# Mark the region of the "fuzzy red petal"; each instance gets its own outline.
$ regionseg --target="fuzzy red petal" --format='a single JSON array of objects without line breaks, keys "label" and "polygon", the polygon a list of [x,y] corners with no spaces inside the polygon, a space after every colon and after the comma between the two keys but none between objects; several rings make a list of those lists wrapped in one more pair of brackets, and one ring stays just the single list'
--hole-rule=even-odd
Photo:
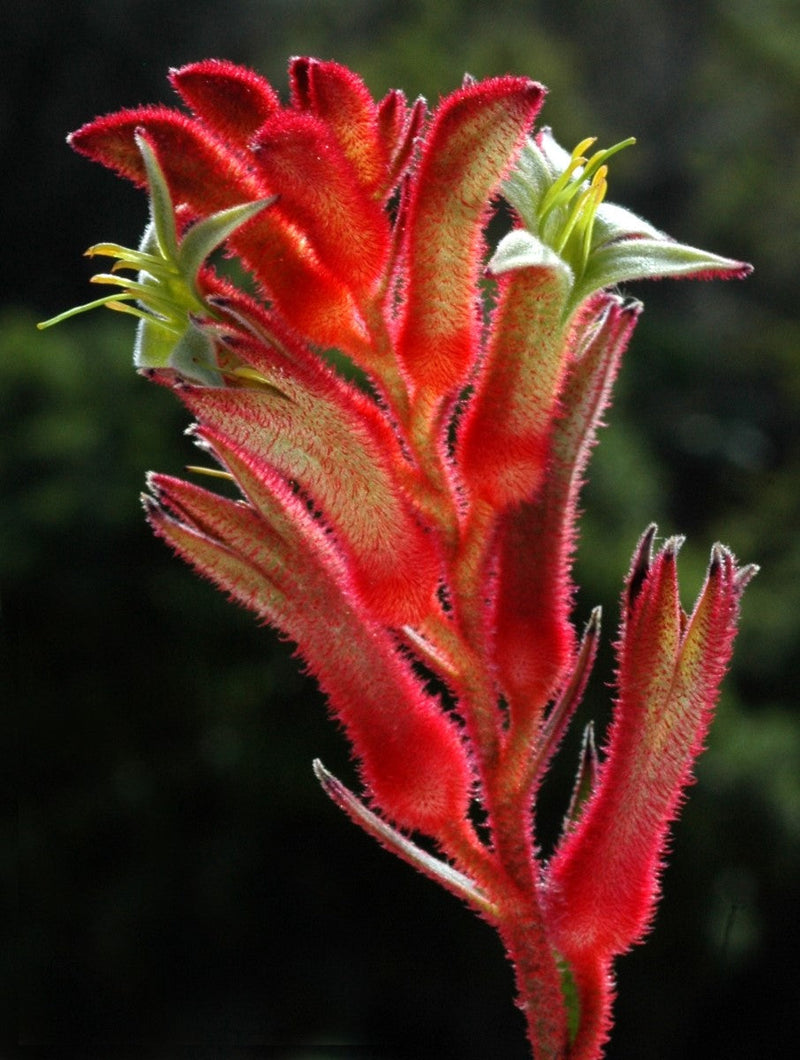
[{"label": "fuzzy red petal", "polygon": [[[329,698],[331,710],[342,721],[353,744],[365,783],[382,810],[401,827],[421,830],[432,836],[449,832],[453,822],[464,819],[469,803],[471,770],[456,727],[434,699],[427,695],[388,635],[362,613],[329,541],[302,501],[275,475],[270,483],[259,468],[257,476],[261,488],[270,487],[269,519],[257,516],[253,508],[228,501],[167,476],[150,476],[156,499],[147,503],[148,518],[157,534],[200,571],[242,603],[276,625],[300,645],[301,654]],[[283,549],[288,548],[292,563],[280,569],[273,555],[276,529]],[[245,468],[230,451],[226,454],[238,476]]]},{"label": "fuzzy red petal", "polygon": [[377,122],[379,135],[387,158],[392,157],[396,150],[408,118],[408,105],[405,95],[402,90],[395,89],[390,91],[378,104]]},{"label": "fuzzy red petal", "polygon": [[563,268],[522,268],[500,278],[500,293],[492,321],[492,335],[477,389],[467,413],[459,441],[458,465],[468,489],[500,510],[512,503],[532,499],[545,473],[550,433],[557,408],[558,394],[568,362],[569,336],[562,325],[563,311],[569,290],[570,280]]},{"label": "fuzzy red petal", "polygon": [[280,101],[275,91],[266,79],[249,69],[224,60],[214,59],[192,63],[170,71],[170,82],[184,101],[205,125],[224,140],[241,149],[247,149],[251,139],[268,118],[280,108]]},{"label": "fuzzy red petal", "polygon": [[229,150],[197,120],[164,106],[149,106],[118,112],[91,122],[71,134],[68,140],[74,149],[111,169],[142,187],[147,186],[144,164],[135,140],[135,133],[142,129],[155,150],[176,204],[185,202],[198,214],[205,215],[246,202],[255,201],[265,196],[264,186],[253,178],[238,153]]},{"label": "fuzzy red petal", "polygon": [[427,113],[425,100],[420,96],[409,109],[405,104],[405,98],[402,93],[390,93],[382,102],[379,116],[380,134],[386,146],[386,152],[390,160],[389,170],[383,187],[383,197],[385,198],[392,193],[408,168],[413,156],[415,144],[424,124]]},{"label": "fuzzy red petal", "polygon": [[308,110],[322,120],[334,137],[357,174],[359,182],[369,195],[381,187],[389,160],[384,143],[379,133],[377,106],[362,79],[352,71],[338,63],[307,58],[294,59],[290,66],[290,80],[295,106],[302,110]]},{"label": "fuzzy red petal", "polygon": [[282,213],[307,234],[321,262],[360,297],[367,297],[381,276],[387,257],[390,235],[389,222],[379,203],[366,194],[351,163],[324,122],[309,113],[281,112],[263,126],[254,142],[254,151],[259,169],[267,185],[278,194]]},{"label": "fuzzy red petal", "polygon": [[[201,216],[268,196],[271,192],[263,180],[256,179],[237,153],[230,151],[197,121],[166,107],[142,107],[98,119],[73,133],[69,140],[76,150],[112,169],[143,187],[147,184],[144,166],[133,135],[141,129],[154,147],[176,205],[186,203],[191,211]],[[321,263],[293,224],[281,214],[279,204],[265,211],[235,233],[229,242],[244,264],[274,300],[293,327],[321,346],[337,346],[345,352],[359,354],[364,345],[364,328],[347,287]]]},{"label": "fuzzy red petal", "polygon": [[416,178],[408,216],[407,250],[409,278],[399,343],[399,352],[415,386],[441,396],[464,384],[476,357],[481,313],[476,288],[483,250],[483,229],[492,196],[511,165],[540,106],[544,92],[538,84],[523,78],[504,77],[469,85],[446,98],[436,113]]}]

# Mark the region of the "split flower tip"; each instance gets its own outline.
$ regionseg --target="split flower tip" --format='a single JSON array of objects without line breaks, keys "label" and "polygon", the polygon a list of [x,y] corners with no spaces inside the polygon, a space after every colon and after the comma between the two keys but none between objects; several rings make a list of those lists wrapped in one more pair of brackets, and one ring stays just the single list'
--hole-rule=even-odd
[{"label": "split flower tip", "polygon": [[645,530],[635,548],[626,587],[628,614],[632,609],[634,605],[652,565],[653,557],[653,545],[658,529],[657,524],[652,523]]}]

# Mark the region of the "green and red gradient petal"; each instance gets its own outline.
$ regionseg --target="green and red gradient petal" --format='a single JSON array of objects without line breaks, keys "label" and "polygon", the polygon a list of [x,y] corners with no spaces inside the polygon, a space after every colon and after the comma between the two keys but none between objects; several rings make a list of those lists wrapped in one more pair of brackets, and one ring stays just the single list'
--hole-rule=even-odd
[{"label": "green and red gradient petal", "polygon": [[646,934],[654,912],[668,831],[691,780],[693,763],[700,753],[731,653],[742,589],[754,572],[752,567],[738,568],[734,557],[720,545],[714,546],[705,583],[690,618],[680,607],[676,564],[680,539],[670,538],[653,559],[651,552],[655,528],[650,528],[640,541],[628,581],[624,604],[627,611],[618,648],[618,694],[606,752],[597,784],[576,827],[565,836],[548,867],[548,885],[552,901],[557,947],[579,965],[587,956],[604,960],[625,952]]},{"label": "green and red gradient petal", "polygon": [[483,262],[484,241],[483,229],[489,215],[491,199],[510,169],[541,106],[544,90],[536,83],[523,78],[506,77],[470,84],[446,98],[435,114],[415,179],[406,221],[407,286],[397,351],[415,390],[444,398],[466,383],[477,356],[482,314],[476,287]]}]

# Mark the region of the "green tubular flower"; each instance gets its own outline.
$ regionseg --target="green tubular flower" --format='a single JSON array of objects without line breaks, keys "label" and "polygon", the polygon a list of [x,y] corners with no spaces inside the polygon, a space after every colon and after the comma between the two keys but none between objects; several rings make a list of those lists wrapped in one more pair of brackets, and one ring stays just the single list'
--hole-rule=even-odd
[{"label": "green tubular flower", "polygon": [[[181,240],[178,236],[172,200],[166,180],[155,153],[146,139],[137,133],[135,140],[147,173],[151,219],[136,250],[111,243],[96,244],[86,251],[87,257],[103,256],[117,259],[109,271],[92,276],[91,282],[109,285],[117,289],[101,298],[69,310],[38,325],[41,330],[75,315],[101,306],[133,315],[139,319],[133,362],[143,368],[171,367],[188,379],[208,385],[221,385],[212,336],[199,320],[218,316],[198,290],[197,277],[206,259],[235,231],[274,201],[275,197],[239,205],[217,212],[191,226]],[[132,270],[136,276],[120,275],[120,270]]]},{"label": "green tubular flower", "polygon": [[570,154],[558,145],[548,128],[527,141],[516,167],[504,184],[503,193],[520,217],[523,225],[502,238],[487,268],[495,276],[518,268],[537,267],[563,269],[569,278],[570,290],[563,310],[567,317],[594,292],[625,281],[672,276],[745,276],[751,267],[675,241],[624,207],[605,202],[609,158],[635,141],[632,137],[585,157],[595,139],[583,139]]}]

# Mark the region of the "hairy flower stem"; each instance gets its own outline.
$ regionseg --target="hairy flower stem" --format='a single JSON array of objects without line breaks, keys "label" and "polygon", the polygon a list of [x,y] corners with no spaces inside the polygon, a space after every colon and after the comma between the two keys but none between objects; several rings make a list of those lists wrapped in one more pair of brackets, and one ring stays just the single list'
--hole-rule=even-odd
[{"label": "hairy flower stem", "polygon": [[509,885],[505,895],[504,916],[496,926],[514,968],[517,993],[517,1005],[525,1015],[528,1037],[535,1060],[565,1060],[567,1053],[567,1017],[559,969],[546,930],[542,909],[532,893],[514,892]]},{"label": "hairy flower stem", "polygon": [[611,1022],[611,1005],[613,996],[611,986],[611,973],[606,962],[597,961],[580,969],[575,977],[580,1011],[580,1020],[576,1036],[565,1056],[566,1060],[595,1060],[601,1055],[600,1050],[608,1035]]}]

